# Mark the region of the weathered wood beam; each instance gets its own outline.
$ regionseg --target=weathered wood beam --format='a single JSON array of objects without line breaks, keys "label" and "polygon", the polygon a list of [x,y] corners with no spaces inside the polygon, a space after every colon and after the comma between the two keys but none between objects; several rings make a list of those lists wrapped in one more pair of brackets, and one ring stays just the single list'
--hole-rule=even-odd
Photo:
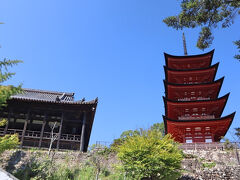
[{"label": "weathered wood beam", "polygon": [[47,116],[45,112],[44,117],[44,118],[41,130],[40,138],[38,147],[41,148],[42,138],[43,138],[44,130],[46,124],[46,120]]},{"label": "weathered wood beam", "polygon": [[22,148],[25,134],[27,128],[27,124],[30,116],[30,110],[29,110],[26,116],[26,119],[24,123],[24,126],[21,138],[20,147],[21,148]]},{"label": "weathered wood beam", "polygon": [[80,147],[80,151],[83,152],[84,150],[85,141],[84,143],[85,140],[85,134],[86,124],[87,112],[84,112],[83,116],[83,120],[81,134]]},{"label": "weathered wood beam", "polygon": [[64,118],[64,112],[62,112],[61,123],[60,124],[58,136],[57,145],[57,150],[59,150],[59,145],[61,136],[62,126]]},{"label": "weathered wood beam", "polygon": [[34,111],[42,111],[59,112],[63,112],[61,111],[69,112],[73,112],[73,113],[77,111],[91,111],[93,106],[94,108],[95,106],[95,104],[52,104],[46,103],[40,104],[37,102],[33,103],[32,101],[31,104],[26,102],[27,103],[22,102],[20,107],[18,103],[10,103],[8,104],[12,107],[20,110],[20,108],[24,111],[24,109],[31,108],[33,112]]}]

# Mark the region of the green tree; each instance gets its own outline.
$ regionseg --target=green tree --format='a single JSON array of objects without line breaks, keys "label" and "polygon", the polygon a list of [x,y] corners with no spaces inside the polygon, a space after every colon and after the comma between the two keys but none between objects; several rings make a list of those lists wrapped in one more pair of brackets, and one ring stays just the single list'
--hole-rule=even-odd
[{"label": "green tree", "polygon": [[14,148],[19,144],[18,135],[16,134],[12,135],[6,135],[2,137],[0,137],[0,154],[4,152],[5,150]]},{"label": "green tree", "polygon": [[143,130],[139,135],[129,136],[122,144],[118,146],[117,150],[119,159],[121,160],[126,176],[132,179],[140,179],[145,178],[158,180],[165,179],[163,180],[172,179],[176,179],[180,174],[181,166],[181,162],[183,158],[182,151],[178,148],[178,144],[173,140],[169,134],[163,136],[162,133],[156,130]]},{"label": "green tree", "polygon": [[161,123],[157,123],[153,124],[150,128],[151,130],[155,130],[161,132],[163,136],[164,134],[165,136],[165,127],[163,122]]},{"label": "green tree", "polygon": [[137,130],[129,130],[122,132],[122,135],[121,133],[120,138],[114,139],[114,141],[111,145],[111,149],[113,149],[113,150],[118,146],[122,144],[128,137],[133,137],[131,136],[139,135],[141,130],[141,129]]},{"label": "green tree", "polygon": [[235,128],[236,131],[235,134],[240,140],[240,128]]},{"label": "green tree", "polygon": [[6,106],[7,99],[9,99],[11,95],[18,93],[21,91],[21,87],[20,85],[17,87],[11,85],[7,86],[2,85],[3,83],[12,77],[12,76],[16,74],[12,72],[9,72],[9,67],[13,67],[12,66],[17,64],[23,61],[17,60],[9,60],[5,59],[2,61],[0,61],[0,108],[3,108],[1,107]]},{"label": "green tree", "polygon": [[[144,129],[139,128],[141,129],[132,130],[128,130],[121,133],[120,138],[114,139],[114,141],[111,145],[111,146],[113,149],[117,146],[121,144],[129,137],[140,135],[143,130]],[[153,124],[150,128],[151,130],[155,130],[158,131],[163,135],[165,134],[165,129],[163,121],[162,123],[157,123]]]},{"label": "green tree", "polygon": [[[12,66],[17,64],[22,61],[16,60],[9,60],[5,59],[2,61],[0,61],[0,110],[2,110],[2,108],[6,106],[6,103],[10,96],[21,91],[21,86],[16,87],[14,86],[3,86],[2,84],[14,75],[15,75],[15,73],[9,72],[9,67],[13,67]],[[4,137],[0,137],[0,154],[7,149],[10,149],[15,147],[19,144],[18,135],[16,134],[12,135],[5,135]],[[0,119],[0,126],[2,126],[6,125],[7,121],[4,119]]]},{"label": "green tree", "polygon": [[[181,5],[181,11],[178,15],[165,18],[163,21],[165,23],[169,26],[174,28],[177,30],[185,28],[192,28],[201,27],[201,29],[197,43],[197,47],[202,50],[206,48],[210,47],[214,38],[212,34],[212,29],[217,28],[219,24],[222,28],[226,28],[230,26],[234,23],[234,18],[240,14],[240,0],[182,0]],[[240,53],[240,40],[234,42]],[[240,61],[240,55],[233,56]]]}]

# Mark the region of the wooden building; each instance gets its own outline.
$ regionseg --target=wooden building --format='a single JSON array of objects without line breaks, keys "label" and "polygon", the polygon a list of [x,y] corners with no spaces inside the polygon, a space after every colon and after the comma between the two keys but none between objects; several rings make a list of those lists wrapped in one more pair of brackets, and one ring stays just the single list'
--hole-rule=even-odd
[{"label": "wooden building", "polygon": [[48,91],[28,89],[23,89],[23,93],[12,96],[7,103],[7,107],[1,110],[1,117],[9,120],[6,126],[0,129],[0,135],[11,134],[18,133],[20,140],[20,147],[29,147],[48,148],[52,137],[55,136],[56,140],[52,143],[52,148],[61,149],[70,149],[74,150],[87,151],[92,127],[96,110],[98,99],[93,100],[88,102],[83,99],[79,101],[74,101],[74,93],[68,93]]},{"label": "wooden building", "polygon": [[211,66],[214,50],[205,54],[189,56],[174,56],[165,53],[165,58],[166,66],[164,66],[166,80],[164,80],[165,90],[165,97],[163,97],[165,106],[165,116],[163,116],[166,132],[172,134],[176,141],[182,143],[205,142],[218,142],[227,132],[233,120],[235,113],[222,117],[221,116],[227,101],[229,94],[222,97],[218,97],[224,78],[214,81],[219,63]]}]

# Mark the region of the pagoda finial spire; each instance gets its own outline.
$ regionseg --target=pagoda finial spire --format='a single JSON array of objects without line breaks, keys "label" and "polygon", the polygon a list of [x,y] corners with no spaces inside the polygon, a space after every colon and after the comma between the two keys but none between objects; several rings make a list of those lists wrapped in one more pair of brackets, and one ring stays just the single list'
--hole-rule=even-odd
[{"label": "pagoda finial spire", "polygon": [[187,52],[186,41],[185,36],[183,31],[182,39],[183,37],[183,43],[184,51],[184,55],[187,56],[188,55]]}]

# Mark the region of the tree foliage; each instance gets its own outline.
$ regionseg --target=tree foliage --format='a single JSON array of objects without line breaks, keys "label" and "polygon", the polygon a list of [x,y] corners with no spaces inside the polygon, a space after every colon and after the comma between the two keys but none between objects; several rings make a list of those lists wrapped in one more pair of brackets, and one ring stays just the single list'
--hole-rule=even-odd
[{"label": "tree foliage", "polygon": [[[22,61],[16,60],[9,60],[5,59],[2,61],[0,61],[0,110],[5,106],[7,101],[10,97],[12,95],[20,92],[21,90],[21,86],[16,87],[14,86],[3,86],[2,83],[6,81],[14,75],[15,75],[15,73],[9,72],[9,67],[13,67],[12,66],[17,64]],[[16,134],[12,135],[5,135],[4,137],[0,137],[0,155],[4,150],[9,149],[16,147],[19,144],[18,135]],[[4,119],[0,119],[0,126],[2,126],[6,125],[7,121]]]},{"label": "tree foliage", "polygon": [[128,136],[122,144],[118,146],[117,150],[119,159],[120,159],[123,165],[123,168],[125,172],[127,177],[134,179],[140,179],[144,178],[153,179],[164,179],[164,180],[177,178],[179,175],[181,167],[181,161],[183,157],[182,152],[178,147],[178,144],[173,140],[169,134],[163,136],[162,133],[156,130],[142,130],[139,135]]},{"label": "tree foliage", "polygon": [[6,104],[7,99],[9,99],[11,95],[18,93],[21,91],[21,86],[17,86],[17,87],[11,85],[7,86],[2,85],[3,83],[12,77],[12,76],[16,74],[12,72],[9,72],[9,67],[13,67],[12,66],[17,64],[23,61],[17,60],[9,60],[5,59],[2,61],[0,61],[0,108],[7,105]]},{"label": "tree foliage", "polygon": [[236,131],[235,134],[240,140],[240,128],[235,128]]},{"label": "tree foliage", "polygon": [[[139,128],[141,129],[132,130],[128,130],[121,133],[120,138],[114,139],[114,141],[111,145],[111,146],[113,149],[124,142],[128,137],[137,136],[135,135],[140,135],[143,130],[144,129]],[[153,124],[150,128],[151,130],[155,130],[158,131],[163,135],[165,134],[165,129],[163,121],[162,123],[157,123]]]},{"label": "tree foliage", "polygon": [[162,123],[156,123],[151,126],[150,129],[151,130],[159,131],[162,135],[165,135],[165,129],[163,121]]},{"label": "tree foliage", "polygon": [[0,137],[0,154],[4,152],[5,150],[14,148],[19,144],[18,135],[16,134],[12,135],[6,135],[2,137]]},{"label": "tree foliage", "polygon": [[[174,28],[177,30],[185,28],[191,28],[202,27],[198,40],[197,45],[198,48],[203,50],[211,45],[213,40],[212,29],[221,26],[222,28],[226,28],[232,25],[234,22],[234,17],[240,14],[240,0],[182,0],[181,5],[181,11],[178,15],[165,18],[163,21],[165,23],[169,26]],[[239,47],[240,42],[235,40],[235,44]],[[236,55],[235,58],[240,60],[240,55]]]},{"label": "tree foliage", "polygon": [[[237,47],[237,48],[239,51],[240,53],[240,40],[236,41],[234,41],[234,43]],[[233,57],[240,60],[240,54],[238,54]]]}]

